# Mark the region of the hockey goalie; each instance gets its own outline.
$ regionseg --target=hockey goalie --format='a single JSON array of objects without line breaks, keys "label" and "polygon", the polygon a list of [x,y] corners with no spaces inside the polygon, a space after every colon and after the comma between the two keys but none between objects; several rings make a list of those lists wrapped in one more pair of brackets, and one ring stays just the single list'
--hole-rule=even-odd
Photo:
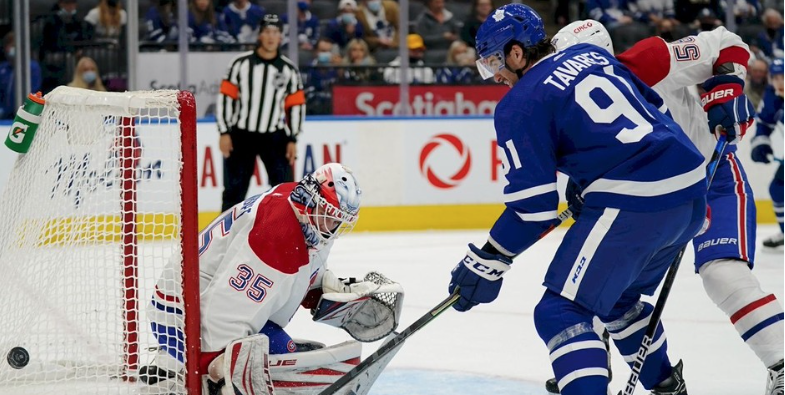
[{"label": "hockey goalie", "polygon": [[[361,193],[354,175],[349,169],[332,162],[321,167],[298,183],[283,183],[263,194],[251,197],[229,209],[200,233],[199,263],[200,277],[201,356],[199,364],[205,394],[313,394],[321,391],[359,363],[362,342],[376,341],[391,333],[397,326],[401,309],[403,290],[400,285],[375,272],[368,273],[362,280],[342,280],[325,267],[325,263],[335,239],[352,229],[358,217]],[[160,348],[154,363],[140,369],[140,380],[151,386],[175,393],[183,392],[182,376],[184,348],[182,326],[182,318],[178,287],[167,286],[180,278],[179,264],[172,263],[162,275],[147,311]],[[356,339],[328,347],[318,342],[292,339],[284,329],[300,305],[311,309],[314,320],[342,328]],[[338,393],[366,394],[380,372],[381,368],[360,377]],[[177,293],[168,296],[162,290],[175,288]]]}]

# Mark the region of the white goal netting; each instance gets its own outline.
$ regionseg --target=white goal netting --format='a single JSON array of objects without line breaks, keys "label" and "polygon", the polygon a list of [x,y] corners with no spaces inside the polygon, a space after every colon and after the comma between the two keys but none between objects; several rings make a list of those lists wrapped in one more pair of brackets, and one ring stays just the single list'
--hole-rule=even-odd
[{"label": "white goal netting", "polygon": [[[193,96],[176,91],[109,93],[61,87],[47,95],[42,119],[29,153],[18,157],[0,201],[0,346],[0,394],[62,394],[171,393],[166,389],[148,386],[138,380],[139,369],[154,362],[162,342],[173,357],[185,362],[188,339],[183,320],[185,316],[183,288],[179,280],[155,285],[167,264],[180,265],[183,254],[197,240],[182,245],[183,217],[195,218],[196,190],[180,176],[190,177],[192,155],[182,153],[192,145],[183,143],[183,134],[195,135],[193,121],[182,122],[181,114],[193,115]],[[173,318],[154,329],[147,318],[149,309],[161,308]],[[184,393],[185,371],[184,364],[174,381],[179,383],[173,392]],[[161,303],[152,303],[156,292]]]}]

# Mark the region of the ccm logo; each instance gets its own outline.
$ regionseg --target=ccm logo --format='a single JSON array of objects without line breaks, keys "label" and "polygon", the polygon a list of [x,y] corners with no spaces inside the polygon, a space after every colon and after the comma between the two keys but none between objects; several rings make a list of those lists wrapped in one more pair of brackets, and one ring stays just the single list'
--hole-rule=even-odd
[{"label": "ccm logo", "polygon": [[576,283],[579,277],[586,262],[586,258],[582,257],[580,261],[578,266],[577,266],[571,281],[574,285]]},{"label": "ccm logo", "polygon": [[723,98],[730,97],[734,96],[734,90],[730,88],[722,90],[711,92],[705,95],[701,100],[703,106],[709,103]]},{"label": "ccm logo", "polygon": [[591,22],[588,22],[574,29],[573,32],[576,33],[576,34],[588,29],[593,25]]},{"label": "ccm logo", "polygon": [[491,277],[501,278],[504,272],[490,267],[474,260],[470,257],[467,256],[464,260],[464,264],[469,267],[470,267],[475,271],[479,273],[484,273]]}]

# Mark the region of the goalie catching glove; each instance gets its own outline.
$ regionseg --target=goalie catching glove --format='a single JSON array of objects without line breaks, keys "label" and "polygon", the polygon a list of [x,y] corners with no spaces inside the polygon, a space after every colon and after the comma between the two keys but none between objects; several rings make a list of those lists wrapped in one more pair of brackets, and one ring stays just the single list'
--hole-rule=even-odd
[{"label": "goalie catching glove", "polygon": [[322,280],[322,287],[323,293],[316,308],[312,310],[313,320],[343,329],[358,341],[367,342],[375,341],[383,338],[395,330],[399,322],[402,307],[403,289],[401,285],[389,279],[377,272],[369,272],[361,282],[354,279],[338,279],[332,271],[328,270],[324,274]]}]

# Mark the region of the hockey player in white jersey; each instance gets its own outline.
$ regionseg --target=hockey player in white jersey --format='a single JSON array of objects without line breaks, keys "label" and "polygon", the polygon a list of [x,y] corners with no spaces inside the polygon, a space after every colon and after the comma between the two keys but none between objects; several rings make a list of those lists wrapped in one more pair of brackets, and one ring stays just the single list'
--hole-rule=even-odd
[{"label": "hockey player in white jersey", "polygon": [[[199,234],[201,347],[200,371],[208,377],[205,381],[205,394],[311,394],[325,388],[339,377],[334,372],[347,372],[359,363],[361,346],[355,340],[328,347],[316,342],[293,340],[283,329],[301,305],[311,308],[315,320],[343,328],[358,341],[375,341],[395,330],[400,313],[402,288],[378,273],[369,273],[363,281],[343,281],[324,266],[335,238],[352,229],[359,215],[361,193],[353,172],[339,164],[333,163],[324,165],[298,183],[283,183],[262,194],[251,197],[227,210]],[[140,379],[148,384],[177,392],[178,373],[182,371],[184,351],[180,289],[170,294],[163,293],[163,284],[181,277],[179,262],[172,262],[160,279],[147,311],[160,346],[155,363],[140,369]],[[359,394],[366,393],[375,376],[364,382]]]},{"label": "hockey player in white jersey", "polygon": [[[774,294],[763,291],[752,271],[755,253],[755,208],[753,194],[741,163],[737,157],[735,143],[740,140],[752,122],[754,111],[742,92],[749,58],[748,48],[737,35],[721,27],[670,43],[656,37],[644,39],[616,58],[658,94],[664,102],[661,111],[668,111],[704,155],[706,162],[710,159],[716,140],[712,132],[725,134],[730,143],[719,162],[715,177],[707,196],[712,212],[711,227],[693,240],[696,272],[700,274],[707,294],[729,317],[741,337],[769,370],[768,394],[783,394],[783,309]],[[576,21],[563,28],[552,40],[558,51],[580,43],[595,44],[613,53],[612,42],[605,28],[596,20]],[[701,83],[706,91],[701,102],[690,90]],[[611,329],[611,338],[618,339],[621,335]]]}]

